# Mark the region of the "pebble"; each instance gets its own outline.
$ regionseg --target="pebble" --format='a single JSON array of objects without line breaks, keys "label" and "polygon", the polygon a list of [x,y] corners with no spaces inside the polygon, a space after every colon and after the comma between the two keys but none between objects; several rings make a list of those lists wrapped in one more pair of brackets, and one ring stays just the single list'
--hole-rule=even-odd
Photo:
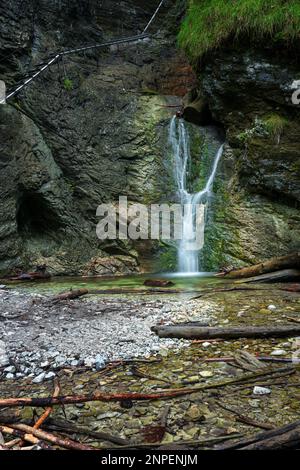
[{"label": "pebble", "polygon": [[[21,311],[28,316],[26,323],[18,319],[12,322],[5,318],[1,324],[1,334],[8,339],[4,342],[0,340],[0,367],[10,367],[16,362],[18,374],[15,369],[10,369],[3,374],[13,374],[15,378],[30,377],[34,383],[40,383],[47,378],[54,377],[56,371],[68,365],[75,367],[85,365],[100,371],[107,362],[121,359],[148,358],[155,354],[168,355],[171,348],[176,350],[188,346],[189,342],[185,340],[159,338],[150,331],[151,326],[161,323],[171,324],[180,320],[184,322],[193,321],[211,323],[215,321],[216,306],[214,302],[200,300],[183,302],[170,299],[146,299],[141,303],[140,298],[116,299],[105,299],[96,301],[78,299],[66,306],[44,306],[43,302],[33,303],[34,299],[48,299],[46,295],[24,292],[17,292],[12,289],[1,293],[0,299],[2,312],[6,311],[11,315],[17,314]],[[109,310],[110,306],[115,315],[103,315],[103,310]],[[205,342],[203,348],[211,346],[211,342]],[[120,342],[120,338],[127,338],[131,341]],[[63,323],[64,331],[58,320],[60,318]],[[130,320],[134,311],[134,321]]]},{"label": "pebble", "polygon": [[274,311],[278,308],[274,305],[272,304],[271,304],[267,307],[269,309],[267,310]]},{"label": "pebble", "polygon": [[262,395],[271,394],[271,389],[265,387],[255,386],[253,390],[253,394],[258,395]]},{"label": "pebble", "polygon": [[14,374],[12,373],[8,373],[6,376],[7,379],[14,379]]},{"label": "pebble", "polygon": [[6,347],[5,343],[1,340],[0,341],[0,367],[1,367],[9,365],[10,362],[6,351]]},{"label": "pebble", "polygon": [[282,349],[276,349],[272,351],[271,354],[273,356],[281,356],[286,354],[286,351]]},{"label": "pebble", "polygon": [[214,375],[213,372],[208,370],[203,370],[205,371],[202,371],[198,374],[202,377],[205,378],[212,377]]},{"label": "pebble", "polygon": [[206,348],[212,345],[211,344],[210,342],[209,342],[204,342],[203,344],[202,342],[202,347]]},{"label": "pebble", "polygon": [[44,379],[46,380],[50,380],[52,379],[57,375],[53,372],[52,371],[48,372],[46,375],[45,373]]},{"label": "pebble", "polygon": [[15,366],[8,366],[10,367],[6,367],[4,370],[4,372],[11,373],[15,373],[16,371],[16,370]]},{"label": "pebble", "polygon": [[45,372],[42,372],[42,373],[35,377],[32,381],[32,383],[38,384],[42,382],[43,382],[44,378],[45,380],[45,374],[46,376]]}]

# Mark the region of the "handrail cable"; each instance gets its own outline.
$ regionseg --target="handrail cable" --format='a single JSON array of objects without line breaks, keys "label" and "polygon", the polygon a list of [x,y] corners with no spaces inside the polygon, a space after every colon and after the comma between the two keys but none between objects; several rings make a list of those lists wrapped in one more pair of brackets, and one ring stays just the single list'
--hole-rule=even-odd
[{"label": "handrail cable", "polygon": [[73,49],[69,49],[60,52],[55,55],[38,70],[31,76],[13,90],[7,94],[5,99],[0,100],[0,104],[5,103],[6,101],[14,96],[38,77],[42,73],[49,67],[59,60],[63,56],[81,52],[88,50],[120,44],[133,42],[149,38],[149,34],[146,33],[152,23],[157,15],[165,0],[161,0],[161,1],[144,30],[142,34],[137,35],[129,37],[122,38],[102,43],[98,43]]}]

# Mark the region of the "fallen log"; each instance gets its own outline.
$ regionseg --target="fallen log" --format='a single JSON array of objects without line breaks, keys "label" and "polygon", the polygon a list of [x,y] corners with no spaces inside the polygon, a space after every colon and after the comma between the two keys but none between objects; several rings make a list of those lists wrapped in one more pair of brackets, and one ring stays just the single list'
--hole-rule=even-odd
[{"label": "fallen log", "polygon": [[71,289],[70,291],[61,293],[54,297],[53,298],[52,300],[54,301],[71,300],[72,300],[87,294],[89,293],[88,289],[83,289],[73,290]]},{"label": "fallen log", "polygon": [[288,282],[300,278],[300,270],[292,269],[285,269],[287,270],[282,270],[278,271],[251,277],[243,278],[239,280],[235,281],[235,282],[239,284],[244,283],[251,283],[258,282],[265,283]]},{"label": "fallen log", "polygon": [[285,256],[275,257],[271,259],[255,265],[231,271],[226,273],[218,273],[217,276],[226,276],[226,278],[246,278],[268,273],[284,269],[295,268],[300,268],[300,252],[296,252]]},{"label": "fallen log", "polygon": [[42,407],[56,405],[61,405],[99,401],[108,402],[115,401],[120,402],[126,400],[138,401],[145,400],[153,400],[169,398],[174,398],[214,388],[233,385],[240,383],[247,383],[268,376],[292,374],[295,372],[295,368],[291,366],[279,368],[267,368],[254,373],[247,373],[239,377],[232,379],[227,379],[222,381],[202,384],[196,387],[190,388],[185,388],[171,389],[164,391],[159,391],[155,393],[143,393],[133,392],[113,393],[97,392],[87,395],[80,395],[76,396],[72,395],[54,397],[34,398],[20,397],[22,398],[8,398],[0,399],[0,408],[5,407],[9,408],[19,406]]},{"label": "fallen log", "polygon": [[220,338],[224,339],[251,338],[282,337],[289,337],[298,336],[300,333],[300,326],[298,325],[268,326],[248,326],[226,327],[203,327],[191,325],[183,325],[178,324],[176,325],[160,325],[152,327],[151,330],[156,333],[159,337],[168,338],[199,339],[208,339]]},{"label": "fallen log", "polygon": [[215,448],[215,450],[234,450],[238,449],[243,450],[271,450],[291,448],[296,448],[300,446],[300,420],[296,421],[296,422],[264,432],[259,433],[249,438],[246,438],[234,443],[222,445]]}]

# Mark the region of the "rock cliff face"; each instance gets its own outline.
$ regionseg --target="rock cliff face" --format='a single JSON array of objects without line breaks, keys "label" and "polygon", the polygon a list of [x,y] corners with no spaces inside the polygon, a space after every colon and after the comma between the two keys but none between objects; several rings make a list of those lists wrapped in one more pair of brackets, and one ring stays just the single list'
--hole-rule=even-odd
[{"label": "rock cliff face", "polygon": [[[98,240],[96,236],[96,208],[103,202],[117,203],[119,195],[126,195],[130,201],[152,203],[165,199],[173,184],[166,163],[167,127],[173,109],[165,106],[180,104],[180,99],[195,82],[193,71],[182,54],[175,50],[175,26],[181,12],[179,4],[168,1],[150,30],[154,35],[151,41],[73,55],[53,67],[9,103],[0,107],[1,142],[0,163],[1,212],[0,217],[0,273],[10,272],[15,268],[27,268],[36,264],[46,263],[52,272],[59,274],[122,272],[129,272],[145,268],[152,256],[153,245],[149,243],[136,243]],[[1,75],[9,87],[31,69],[55,52],[113,38],[135,35],[141,32],[157,5],[156,1],[131,0],[127,1],[43,1],[15,1],[1,5],[1,15],[5,18],[0,27],[1,45]]]},{"label": "rock cliff face", "polygon": [[292,103],[293,83],[299,76],[297,63],[299,56],[291,50],[277,51],[268,48],[254,49],[242,46],[233,47],[211,55],[199,68],[199,78],[201,85],[201,91],[209,105],[213,119],[223,124],[227,133],[227,141],[217,184],[211,219],[208,225],[206,249],[204,253],[204,263],[207,268],[214,269],[223,264],[241,265],[258,261],[270,257],[300,249],[300,146],[299,142],[300,128],[300,107]]},{"label": "rock cliff face", "polygon": [[[300,248],[300,144],[300,107],[291,104],[292,83],[299,78],[297,53],[263,48],[252,50],[249,45],[227,48],[208,56],[194,72],[184,55],[176,49],[176,27],[182,15],[184,2],[167,0],[162,11],[151,28],[154,34],[151,41],[73,55],[53,67],[8,104],[0,106],[0,189],[1,193],[0,228],[0,274],[6,274],[17,268],[26,269],[45,262],[55,274],[96,274],[155,269],[155,255],[161,247],[153,242],[101,241],[96,238],[96,209],[99,204],[110,202],[116,205],[120,195],[126,195],[131,202],[153,203],[171,201],[174,195],[174,186],[167,140],[168,124],[174,109],[165,106],[180,105],[188,90],[199,108],[203,99],[205,112],[200,115],[192,113],[192,119],[198,124],[204,119],[204,124],[219,123],[226,131],[227,139],[207,225],[205,249],[202,254],[202,265],[206,270],[217,269],[225,264],[241,265]],[[135,0],[120,1],[6,0],[0,7],[0,39],[0,73],[8,88],[55,51],[140,33],[157,5],[157,1]],[[192,154],[199,157],[199,139],[202,131],[191,125]],[[199,160],[195,165],[203,178],[205,169]],[[174,266],[174,260],[167,260],[166,267]]]}]

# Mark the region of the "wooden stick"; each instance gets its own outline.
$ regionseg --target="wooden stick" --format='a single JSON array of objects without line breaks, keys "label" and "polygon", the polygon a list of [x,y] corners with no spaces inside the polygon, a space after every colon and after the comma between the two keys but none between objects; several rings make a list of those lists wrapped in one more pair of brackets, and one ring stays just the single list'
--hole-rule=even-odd
[{"label": "wooden stick", "polygon": [[295,373],[295,368],[288,366],[290,367],[276,368],[267,368],[254,373],[248,373],[233,379],[227,379],[223,381],[206,384],[202,384],[196,387],[190,388],[171,389],[166,391],[161,391],[154,393],[140,393],[136,392],[118,393],[112,393],[96,392],[89,395],[48,397],[42,398],[14,398],[0,399],[0,407],[11,407],[22,406],[41,407],[55,405],[62,405],[78,403],[83,403],[95,401],[101,401],[106,402],[113,401],[134,400],[138,401],[145,400],[152,400],[168,398],[174,398],[185,395],[204,390],[226,386],[255,380],[268,375],[289,373],[290,374]]},{"label": "wooden stick", "polygon": [[[49,406],[44,412],[36,422],[33,427],[33,429],[37,429],[41,427],[41,426],[47,419],[50,415],[52,411],[52,406]],[[58,382],[56,381],[54,390],[53,395],[54,398],[59,396],[60,391],[60,387]]]},{"label": "wooden stick", "polygon": [[78,434],[85,435],[98,440],[106,441],[111,442],[118,445],[129,445],[130,443],[129,441],[120,437],[116,436],[106,433],[98,431],[93,431],[86,429],[64,420],[50,418],[44,426],[48,429],[52,431],[63,431],[66,433]]},{"label": "wooden stick", "polygon": [[28,434],[26,432],[19,430],[15,429],[11,426],[6,426],[0,425],[0,429],[4,434],[8,434],[10,435],[19,437],[22,440],[29,442],[35,445],[36,444],[40,445],[44,448],[49,448],[49,446],[42,443],[41,443],[39,439],[32,435],[32,433]]},{"label": "wooden stick", "polygon": [[35,429],[32,427],[25,424],[12,424],[11,427],[15,430],[22,431],[26,433],[30,436],[31,434],[37,438],[37,441],[42,440],[46,441],[61,447],[73,450],[97,450],[96,448],[91,446],[85,445],[73,440],[67,438],[63,439],[47,432],[43,431],[39,429]]},{"label": "wooden stick", "polygon": [[[300,420],[281,427],[276,428],[272,430],[260,433],[248,438],[243,439],[233,444],[227,444],[217,447],[217,450],[222,450],[247,449],[251,450],[255,448],[253,444],[261,442],[261,443],[265,442],[265,449],[278,448],[282,447],[285,448],[293,446],[298,439],[298,445],[300,442]],[[276,442],[276,438],[281,436],[284,438]],[[289,434],[294,432],[295,430],[295,434]],[[273,437],[275,440],[272,441]]]},{"label": "wooden stick", "polygon": [[257,421],[256,421],[249,417],[244,415],[238,411],[231,408],[227,407],[222,404],[221,404],[218,400],[214,402],[220,407],[226,411],[230,412],[236,415],[237,416],[237,420],[246,424],[266,430],[274,429],[274,426],[270,424],[265,423],[261,423]]},{"label": "wooden stick", "polygon": [[[232,435],[213,437],[201,440],[193,440],[177,441],[170,443],[167,444],[168,446],[174,446],[195,445],[200,446],[202,447],[207,445],[208,444],[214,444],[220,442],[238,438],[242,435],[240,434],[232,434]],[[129,446],[122,446],[122,449],[126,449],[145,448],[158,447],[158,448],[166,445],[166,444],[166,443],[161,442],[163,443],[149,443],[133,444]]]}]

